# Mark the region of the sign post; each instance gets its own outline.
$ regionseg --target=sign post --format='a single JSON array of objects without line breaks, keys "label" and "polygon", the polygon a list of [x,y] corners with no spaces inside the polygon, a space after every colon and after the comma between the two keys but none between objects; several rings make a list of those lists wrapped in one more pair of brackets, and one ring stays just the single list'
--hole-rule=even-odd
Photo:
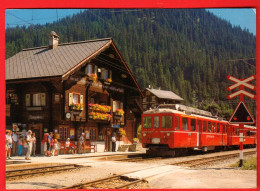
[{"label": "sign post", "polygon": [[244,95],[252,99],[256,99],[255,95],[244,90],[244,86],[252,90],[256,90],[256,88],[254,85],[247,83],[257,78],[253,75],[245,79],[238,79],[232,76],[227,76],[228,79],[236,83],[226,89],[230,91],[238,87],[240,88],[240,90],[231,94],[227,96],[227,99],[231,99],[239,95],[240,95],[240,101],[237,106],[230,118],[228,123],[235,124],[239,124],[240,147],[240,158],[239,167],[242,167],[243,163],[243,134],[244,124],[253,124],[256,122],[247,108],[244,102]]}]

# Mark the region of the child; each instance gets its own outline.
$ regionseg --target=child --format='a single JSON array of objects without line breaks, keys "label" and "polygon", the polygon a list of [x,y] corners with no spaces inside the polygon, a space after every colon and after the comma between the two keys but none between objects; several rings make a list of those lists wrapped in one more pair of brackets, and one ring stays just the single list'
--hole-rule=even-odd
[{"label": "child", "polygon": [[54,156],[58,156],[58,143],[57,139],[54,139],[53,153],[51,154]]},{"label": "child", "polygon": [[18,156],[21,156],[22,155],[23,145],[23,138],[24,137],[20,136],[18,142]]}]

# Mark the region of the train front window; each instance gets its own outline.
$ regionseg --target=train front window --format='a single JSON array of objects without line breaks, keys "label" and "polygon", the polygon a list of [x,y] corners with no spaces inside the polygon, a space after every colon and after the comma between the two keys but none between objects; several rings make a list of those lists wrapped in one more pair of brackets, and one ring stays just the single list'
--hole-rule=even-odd
[{"label": "train front window", "polygon": [[186,118],[182,118],[182,130],[188,130],[188,119]]},{"label": "train front window", "polygon": [[154,128],[159,128],[159,116],[155,116],[154,119]]},{"label": "train front window", "polygon": [[152,124],[152,117],[144,117],[143,120],[143,128],[151,128]]},{"label": "train front window", "polygon": [[162,116],[162,128],[171,128],[172,126],[172,116]]}]

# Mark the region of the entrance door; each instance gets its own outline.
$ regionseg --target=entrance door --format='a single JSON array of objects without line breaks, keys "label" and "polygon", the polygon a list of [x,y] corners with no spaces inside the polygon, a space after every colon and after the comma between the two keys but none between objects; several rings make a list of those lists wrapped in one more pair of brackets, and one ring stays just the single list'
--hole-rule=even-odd
[{"label": "entrance door", "polygon": [[39,123],[35,124],[28,124],[29,129],[32,130],[33,133],[35,133],[36,139],[36,154],[40,154],[41,152],[41,141],[43,137],[42,134],[42,125],[43,127],[42,123]]}]

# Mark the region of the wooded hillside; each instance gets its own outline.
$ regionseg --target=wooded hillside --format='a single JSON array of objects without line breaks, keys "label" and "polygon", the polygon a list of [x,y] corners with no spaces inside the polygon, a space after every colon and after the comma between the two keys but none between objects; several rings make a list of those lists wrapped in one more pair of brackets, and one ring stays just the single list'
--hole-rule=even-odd
[{"label": "wooded hillside", "polygon": [[[225,98],[230,92],[225,89],[232,84],[226,77],[228,75],[243,79],[256,73],[255,64],[255,59],[247,60],[247,64],[241,61],[233,62],[227,60],[255,58],[256,56],[256,37],[247,31],[243,30],[239,27],[234,27],[229,23],[217,17],[203,9],[142,9],[130,10],[94,9],[92,10],[87,10],[71,17],[65,18],[51,24],[12,28],[6,29],[6,58],[10,57],[22,49],[48,45],[48,40],[47,36],[53,29],[60,37],[61,43],[94,39],[108,37],[112,37],[116,44],[120,52],[132,71],[138,82],[143,89],[151,85],[155,88],[159,88],[167,90],[171,90],[185,99],[185,104],[201,108],[210,110],[219,115],[229,117],[238,101],[235,99],[229,101]],[[255,113],[255,101],[246,98],[246,104],[250,107],[252,112]]]}]

